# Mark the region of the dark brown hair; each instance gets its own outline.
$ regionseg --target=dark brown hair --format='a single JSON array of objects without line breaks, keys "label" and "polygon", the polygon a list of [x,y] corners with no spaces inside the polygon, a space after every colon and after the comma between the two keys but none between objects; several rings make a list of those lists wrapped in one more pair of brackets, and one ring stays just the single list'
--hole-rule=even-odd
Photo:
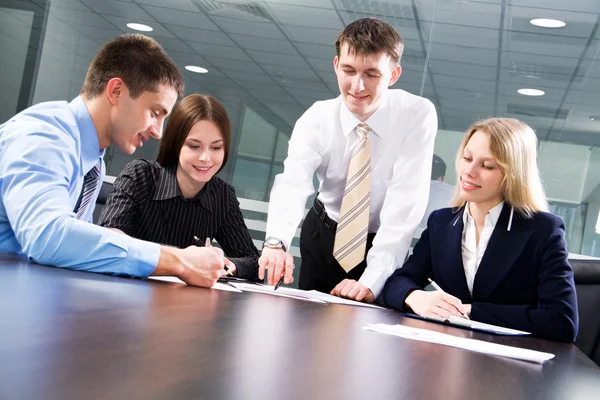
[{"label": "dark brown hair", "polygon": [[103,45],[90,64],[81,93],[91,99],[100,95],[105,89],[108,82],[114,78],[120,78],[128,86],[131,98],[136,98],[146,91],[157,93],[159,84],[165,84],[173,88],[182,97],[184,92],[184,80],[182,75],[175,63],[166,53],[160,44],[152,38],[139,34],[124,34]]},{"label": "dark brown hair", "polygon": [[375,18],[368,17],[356,20],[345,27],[340,33],[335,43],[337,57],[340,57],[341,49],[344,43],[348,44],[349,54],[370,55],[384,52],[389,55],[394,64],[399,64],[403,51],[403,42],[400,36],[393,27],[386,23]]},{"label": "dark brown hair", "polygon": [[224,157],[222,165],[218,172],[225,166],[229,155],[229,151],[231,132],[231,127],[228,115],[223,105],[215,98],[209,95],[193,94],[181,100],[173,109],[168,121],[160,143],[157,161],[161,166],[166,167],[177,165],[179,160],[179,156],[182,147],[190,131],[195,123],[204,120],[212,122],[217,126],[223,137]]}]

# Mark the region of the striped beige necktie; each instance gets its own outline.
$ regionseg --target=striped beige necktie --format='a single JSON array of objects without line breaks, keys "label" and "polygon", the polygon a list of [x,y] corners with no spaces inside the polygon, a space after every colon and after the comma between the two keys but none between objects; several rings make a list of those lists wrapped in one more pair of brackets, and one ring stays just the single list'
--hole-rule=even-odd
[{"label": "striped beige necktie", "polygon": [[364,260],[369,221],[370,201],[370,174],[371,170],[370,145],[368,138],[368,132],[372,129],[367,125],[361,122],[355,129],[359,139],[358,143],[352,154],[347,177],[334,244],[333,255],[347,273]]}]

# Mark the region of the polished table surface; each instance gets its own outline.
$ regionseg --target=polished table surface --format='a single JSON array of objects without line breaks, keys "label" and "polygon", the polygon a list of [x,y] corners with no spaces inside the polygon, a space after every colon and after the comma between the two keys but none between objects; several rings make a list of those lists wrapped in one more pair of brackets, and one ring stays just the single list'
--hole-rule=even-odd
[{"label": "polished table surface", "polygon": [[[600,398],[600,369],[571,344],[558,343],[526,337],[505,337],[483,334],[404,317],[395,311],[308,302],[256,293],[236,293],[191,287],[176,283],[122,278],[34,265],[16,256],[0,255],[0,399],[179,399],[192,398],[215,399],[409,399],[582,399]],[[494,357],[440,345],[414,341],[363,330],[367,323],[399,323],[457,335],[554,353],[557,357],[543,365]]]}]

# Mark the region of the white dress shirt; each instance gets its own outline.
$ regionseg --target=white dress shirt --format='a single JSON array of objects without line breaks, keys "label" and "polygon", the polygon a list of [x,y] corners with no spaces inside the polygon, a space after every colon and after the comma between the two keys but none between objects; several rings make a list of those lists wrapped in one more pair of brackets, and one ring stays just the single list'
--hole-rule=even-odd
[{"label": "white dress shirt", "polygon": [[[371,148],[371,194],[369,232],[378,232],[367,257],[367,267],[359,282],[370,288],[376,297],[381,291],[386,280],[404,261],[413,235],[424,213],[428,197],[434,142],[437,129],[437,117],[435,108],[429,100],[398,89],[389,90],[385,94],[380,108],[364,122],[373,130],[368,135]],[[317,102],[306,111],[296,123],[289,143],[288,156],[284,163],[284,172],[276,177],[271,193],[266,234],[282,240],[289,245],[302,218],[307,198],[314,193],[313,176],[316,171],[319,184],[319,197],[331,219],[338,221],[351,155],[358,139],[355,128],[360,122],[346,107],[341,96],[334,99]]]},{"label": "white dress shirt", "polygon": [[461,250],[464,270],[468,288],[471,295],[473,290],[473,284],[477,270],[487,247],[489,241],[503,208],[504,202],[502,202],[490,209],[484,220],[484,226],[481,232],[478,245],[476,239],[476,228],[474,219],[471,215],[469,209],[469,203],[465,204],[465,209],[463,213],[463,224],[462,243]]}]

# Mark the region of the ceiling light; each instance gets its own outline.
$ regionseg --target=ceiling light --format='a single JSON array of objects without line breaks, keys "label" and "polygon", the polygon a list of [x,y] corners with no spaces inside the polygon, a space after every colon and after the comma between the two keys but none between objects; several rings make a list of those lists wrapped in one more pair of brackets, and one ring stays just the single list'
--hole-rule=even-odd
[{"label": "ceiling light", "polygon": [[548,28],[561,28],[567,25],[564,21],[563,21],[555,19],[537,18],[535,19],[531,19],[530,22],[531,24],[539,27]]},{"label": "ceiling light", "polygon": [[128,23],[127,25],[130,29],[147,32],[153,31],[153,28],[147,25],[136,23]]},{"label": "ceiling light", "polygon": [[528,88],[523,88],[518,90],[518,93],[525,96],[541,96],[545,95],[545,92],[541,90]]},{"label": "ceiling light", "polygon": [[198,66],[188,65],[189,66],[185,66],[185,69],[192,72],[199,73],[206,73],[209,71],[206,69]]},{"label": "ceiling light", "polygon": [[589,119],[593,121],[600,121],[600,116],[590,116]]}]

